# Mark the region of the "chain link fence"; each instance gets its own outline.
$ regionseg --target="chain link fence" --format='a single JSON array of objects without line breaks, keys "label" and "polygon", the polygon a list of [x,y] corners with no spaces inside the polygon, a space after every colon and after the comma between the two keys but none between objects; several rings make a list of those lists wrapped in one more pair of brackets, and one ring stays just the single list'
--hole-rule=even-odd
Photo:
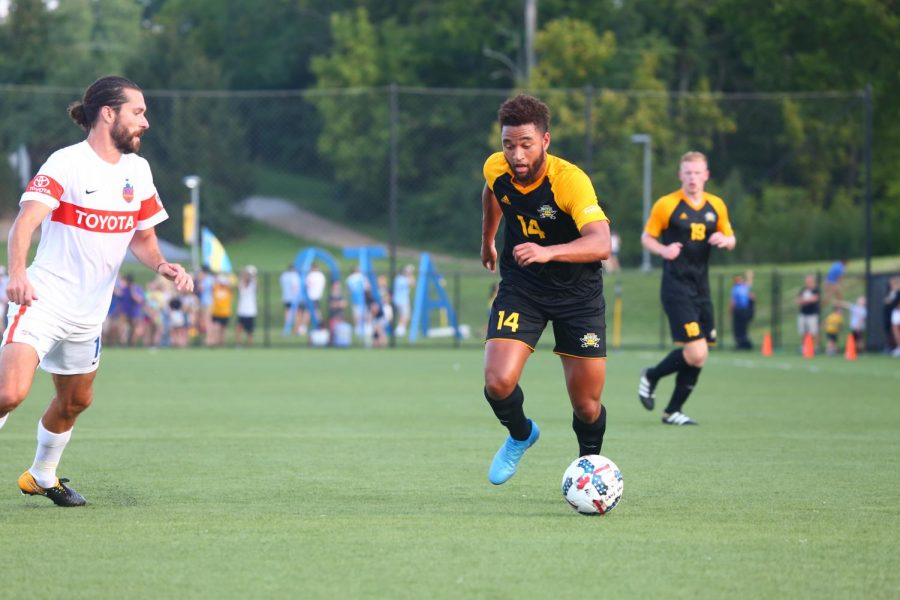
[{"label": "chain link fence", "polygon": [[[448,294],[456,302],[461,321],[471,326],[473,341],[481,338],[493,277],[479,272],[481,168],[486,156],[500,149],[496,110],[510,90],[432,89],[391,86],[379,88],[250,92],[145,90],[151,129],[141,145],[163,199],[186,198],[182,177],[199,174],[203,181],[201,221],[227,245],[247,232],[247,220],[232,209],[249,197],[277,198],[381,241],[389,256],[378,267],[389,280],[410,257],[393,249],[424,249],[450,259],[445,270]],[[864,92],[801,94],[705,94],[589,88],[535,91],[552,110],[550,152],[578,164],[591,176],[601,202],[622,240],[619,259],[628,274],[606,276],[609,307],[617,290],[622,294],[621,346],[650,347],[667,342],[649,314],[658,315],[657,277],[636,272],[644,257],[639,238],[647,208],[644,191],[653,199],[678,188],[677,165],[685,150],[701,150],[709,156],[712,179],[706,189],[726,199],[739,241],[737,251],[715,257],[720,278],[753,264],[863,257],[866,252]],[[81,95],[80,89],[0,85],[0,148],[12,161],[0,165],[1,211],[13,215],[22,185],[54,149],[81,140],[84,135],[64,118],[66,106]],[[271,345],[300,343],[283,333],[277,272],[260,273],[261,341]],[[767,321],[784,348],[795,345],[783,323],[791,309],[787,282],[767,313],[761,301],[755,326]],[[170,207],[171,219],[157,230],[162,238],[182,242],[182,214]],[[716,301],[722,326],[727,319],[727,286],[719,279]],[[345,241],[337,237],[327,246],[339,254]],[[757,285],[776,288],[764,275],[757,274]],[[432,316],[438,326],[445,316]],[[277,265],[294,259],[284,255]],[[645,174],[652,189],[644,190]],[[643,318],[628,318],[640,310]]]}]

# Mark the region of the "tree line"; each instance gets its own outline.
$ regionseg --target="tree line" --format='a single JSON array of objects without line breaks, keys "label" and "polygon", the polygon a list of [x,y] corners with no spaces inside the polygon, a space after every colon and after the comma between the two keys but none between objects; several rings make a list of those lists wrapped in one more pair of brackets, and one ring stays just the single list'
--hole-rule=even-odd
[{"label": "tree line", "polygon": [[[375,224],[386,224],[389,133],[396,126],[401,141],[397,165],[401,205],[416,205],[416,211],[401,211],[400,222],[408,241],[428,241],[465,252],[477,247],[478,189],[472,190],[482,159],[498,146],[492,129],[495,107],[507,93],[537,89],[554,111],[552,150],[587,168],[618,227],[634,232],[642,225],[640,152],[628,139],[636,131],[653,137],[655,197],[676,188],[675,166],[682,151],[695,148],[709,154],[714,178],[711,190],[727,198],[743,241],[735,260],[792,260],[860,255],[862,244],[864,102],[860,92],[871,84],[874,111],[873,164],[875,254],[900,253],[900,177],[896,170],[900,141],[900,77],[900,19],[895,0],[760,1],[718,0],[539,0],[534,71],[525,73],[524,0],[330,0],[268,0],[263,4],[233,0],[68,0],[49,7],[43,0],[15,0],[0,27],[0,85],[79,89],[102,74],[124,73],[147,90],[227,92],[303,90],[308,93],[278,112],[257,110],[252,100],[226,105],[210,95],[177,95],[151,106],[158,145],[148,147],[161,192],[179,190],[183,172],[203,172],[214,185],[206,218],[226,240],[242,231],[227,207],[253,191],[256,163],[328,179],[336,202],[348,217],[364,211]],[[0,148],[9,154],[25,140],[35,163],[78,132],[62,118],[61,97],[1,94]],[[4,212],[14,211],[19,184],[4,162],[0,167]],[[390,85],[404,89],[400,122],[390,122]],[[485,95],[429,96],[415,90],[485,90]],[[641,254],[635,237],[624,245],[625,262]],[[289,135],[259,135],[300,121]],[[369,168],[360,168],[361,149]]]}]

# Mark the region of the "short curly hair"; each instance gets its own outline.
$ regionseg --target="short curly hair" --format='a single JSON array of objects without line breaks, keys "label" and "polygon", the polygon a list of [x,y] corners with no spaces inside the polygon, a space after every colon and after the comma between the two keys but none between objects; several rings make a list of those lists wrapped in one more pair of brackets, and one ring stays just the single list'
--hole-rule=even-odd
[{"label": "short curly hair", "polygon": [[549,131],[550,121],[550,111],[547,105],[538,99],[529,95],[521,94],[505,101],[498,110],[498,118],[501,126],[518,126],[532,124],[543,133]]}]

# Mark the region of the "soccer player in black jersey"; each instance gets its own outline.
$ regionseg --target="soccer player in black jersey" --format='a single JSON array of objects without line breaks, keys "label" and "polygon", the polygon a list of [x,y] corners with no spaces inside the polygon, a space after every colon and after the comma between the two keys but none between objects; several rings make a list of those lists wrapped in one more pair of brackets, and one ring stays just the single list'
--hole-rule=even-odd
[{"label": "soccer player in black jersey", "polygon": [[500,260],[501,283],[490,312],[485,345],[484,394],[499,421],[509,430],[509,436],[497,452],[489,469],[489,480],[498,486],[512,477],[525,450],[536,442],[540,434],[538,426],[523,411],[524,394],[518,383],[525,364],[549,321],[553,322],[555,353],[561,357],[566,386],[573,411],[573,426],[579,446],[579,455],[600,453],[606,425],[606,411],[600,401],[605,378],[605,307],[602,292],[601,261],[610,255],[610,227],[588,176],[578,167],[546,152],[550,143],[548,106],[532,96],[520,95],[503,103],[498,111],[503,150],[488,157],[483,167],[486,183],[482,195],[483,211],[481,261],[488,270],[495,271],[498,257],[495,240],[502,217],[504,222],[504,245]]},{"label": "soccer player in black jersey", "polygon": [[639,384],[639,400],[648,411],[654,409],[656,384],[663,377],[676,372],[675,388],[669,403],[662,413],[662,423],[673,425],[694,425],[698,424],[682,412],[682,408],[695,386],[708,354],[708,346],[717,340],[708,277],[708,261],[712,247],[734,249],[736,242],[723,200],[703,190],[709,175],[706,157],[700,152],[688,152],[682,156],[679,171],[682,188],[657,200],[653,206],[641,238],[643,246],[664,259],[661,289],[661,300],[669,321],[672,339],[681,346],[669,353],[659,364],[642,372]]}]

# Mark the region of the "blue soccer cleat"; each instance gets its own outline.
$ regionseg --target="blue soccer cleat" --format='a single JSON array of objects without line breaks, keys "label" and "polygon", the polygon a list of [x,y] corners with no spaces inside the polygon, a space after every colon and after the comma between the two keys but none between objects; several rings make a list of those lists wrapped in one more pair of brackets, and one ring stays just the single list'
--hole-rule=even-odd
[{"label": "blue soccer cleat", "polygon": [[539,426],[533,421],[529,420],[532,425],[532,432],[526,440],[518,441],[509,436],[497,452],[494,457],[489,470],[489,479],[492,484],[499,485],[509,480],[516,472],[518,464],[526,450],[536,443],[540,435]]}]

